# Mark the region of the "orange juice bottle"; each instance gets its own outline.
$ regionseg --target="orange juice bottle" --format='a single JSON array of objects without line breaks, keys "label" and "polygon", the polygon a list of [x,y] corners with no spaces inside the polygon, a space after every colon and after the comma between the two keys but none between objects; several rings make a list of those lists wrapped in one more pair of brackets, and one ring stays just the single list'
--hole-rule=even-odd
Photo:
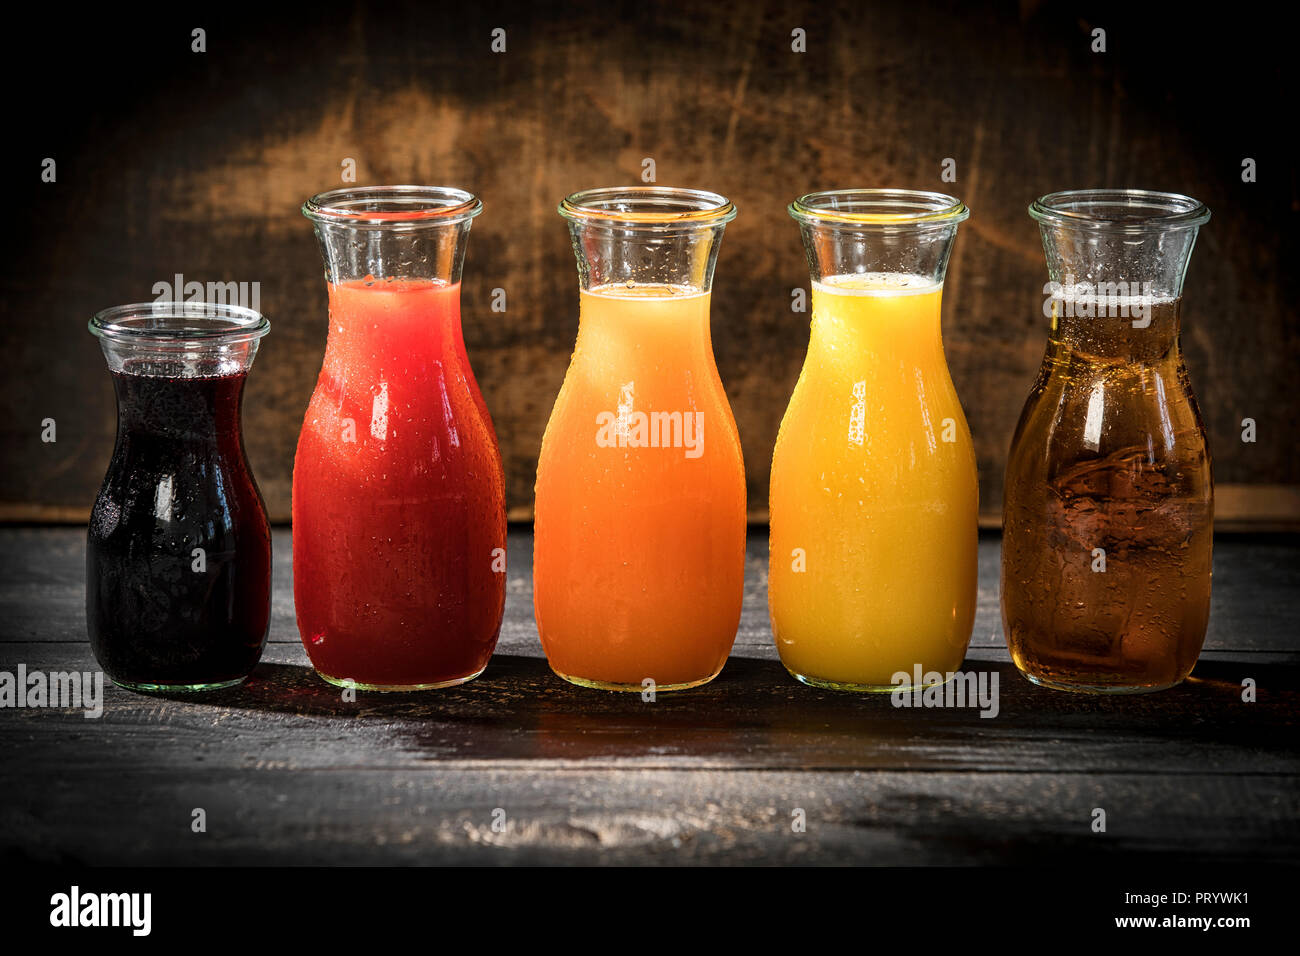
[{"label": "orange juice bottle", "polygon": [[962,664],[973,626],[976,596],[978,487],[973,443],[945,362],[940,333],[941,286],[956,227],[969,213],[959,201],[939,194],[894,190],[855,190],[807,195],[790,207],[800,223],[812,273],[812,321],[807,357],[779,431],[773,458],[770,491],[769,607],[775,641],[786,669],[804,683],[838,689],[891,691],[943,682]]},{"label": "orange juice bottle", "polygon": [[536,619],[543,647],[555,673],[576,684],[614,690],[670,690],[704,684],[720,671],[731,649],[739,622],[743,589],[746,499],[743,463],[737,430],[714,362],[709,327],[710,282],[721,234],[736,210],[723,196],[695,191],[652,187],[591,190],[568,197],[559,208],[570,224],[580,277],[580,324],[574,354],[542,441],[535,495],[534,592]]}]

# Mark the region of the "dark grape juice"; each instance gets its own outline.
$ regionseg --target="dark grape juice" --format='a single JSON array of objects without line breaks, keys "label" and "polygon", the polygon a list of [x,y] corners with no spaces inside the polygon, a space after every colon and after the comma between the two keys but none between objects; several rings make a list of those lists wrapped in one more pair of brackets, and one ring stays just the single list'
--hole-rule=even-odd
[{"label": "dark grape juice", "polygon": [[91,646],[106,674],[117,683],[144,690],[196,690],[236,683],[248,675],[260,658],[269,626],[271,551],[269,527],[263,503],[245,457],[240,426],[241,399],[247,371],[184,378],[163,364],[130,362],[113,374],[119,414],[116,448],[91,516],[87,553],[87,619]]}]

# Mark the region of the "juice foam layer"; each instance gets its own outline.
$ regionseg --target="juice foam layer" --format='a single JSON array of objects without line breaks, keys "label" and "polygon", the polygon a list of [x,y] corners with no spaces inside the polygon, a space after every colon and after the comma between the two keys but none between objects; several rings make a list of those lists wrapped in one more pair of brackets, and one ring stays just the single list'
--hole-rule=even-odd
[{"label": "juice foam layer", "polygon": [[917,295],[938,292],[942,287],[942,283],[934,281],[932,277],[913,274],[876,272],[833,275],[813,282],[814,289],[838,295],[871,296],[875,297]]},{"label": "juice foam layer", "polygon": [[706,296],[709,294],[697,288],[661,283],[645,283],[628,282],[604,284],[584,290],[587,294],[607,298],[624,298],[629,299],[652,298],[667,298],[682,299]]},{"label": "juice foam layer", "polygon": [[1084,305],[1126,308],[1167,305],[1172,305],[1178,301],[1176,297],[1141,294],[1119,294],[1113,295],[1103,292],[1090,292],[1083,294],[1072,292],[1067,288],[1059,293],[1052,294],[1052,300],[1080,306]]}]

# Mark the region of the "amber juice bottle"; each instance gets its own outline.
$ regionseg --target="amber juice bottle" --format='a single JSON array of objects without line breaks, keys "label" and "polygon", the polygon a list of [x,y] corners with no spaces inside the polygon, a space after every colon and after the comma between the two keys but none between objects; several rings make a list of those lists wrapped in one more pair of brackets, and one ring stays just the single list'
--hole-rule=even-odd
[{"label": "amber juice bottle", "polygon": [[1060,689],[1087,692],[1140,692],[1172,687],[1190,674],[1205,639],[1210,603],[1213,501],[1210,455],[1179,343],[1182,282],[1198,229],[1210,216],[1202,204],[1183,196],[1127,190],[1087,190],[1048,195],[1029,207],[1040,225],[1051,281],[1045,290],[1051,329],[1043,365],[1022,413],[1011,448],[1004,491],[1002,563],[1002,609],[1007,642],[1016,665],[1032,682]]}]

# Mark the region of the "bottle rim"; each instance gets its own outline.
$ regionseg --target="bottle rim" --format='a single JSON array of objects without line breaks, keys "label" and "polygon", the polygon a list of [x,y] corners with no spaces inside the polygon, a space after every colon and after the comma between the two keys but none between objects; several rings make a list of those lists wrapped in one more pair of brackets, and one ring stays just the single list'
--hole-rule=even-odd
[{"label": "bottle rim", "polygon": [[801,224],[819,226],[849,226],[877,231],[893,231],[940,226],[953,226],[969,218],[970,210],[956,197],[932,191],[892,188],[851,188],[813,192],[803,195],[789,205],[788,213]]},{"label": "bottle rim", "polygon": [[720,194],[705,190],[655,185],[657,186],[601,187],[582,190],[565,197],[556,210],[570,222],[654,231],[725,225],[736,217],[738,211],[732,202]]},{"label": "bottle rim", "polygon": [[258,340],[270,331],[269,319],[256,310],[232,304],[201,302],[154,301],[121,305],[99,311],[89,322],[89,332],[104,340],[124,345],[137,344],[155,349],[221,346]]},{"label": "bottle rim", "polygon": [[444,226],[467,222],[482,213],[482,202],[477,196],[461,188],[442,186],[408,185],[382,186],[341,187],[317,194],[304,202],[301,209],[303,215],[314,222],[336,224],[367,228],[411,229],[431,225]]},{"label": "bottle rim", "polygon": [[1029,215],[1040,223],[1087,229],[1095,231],[1128,234],[1148,233],[1199,227],[1210,219],[1210,210],[1200,201],[1182,194],[1150,190],[1097,188],[1057,191],[1040,197],[1028,206]]}]

